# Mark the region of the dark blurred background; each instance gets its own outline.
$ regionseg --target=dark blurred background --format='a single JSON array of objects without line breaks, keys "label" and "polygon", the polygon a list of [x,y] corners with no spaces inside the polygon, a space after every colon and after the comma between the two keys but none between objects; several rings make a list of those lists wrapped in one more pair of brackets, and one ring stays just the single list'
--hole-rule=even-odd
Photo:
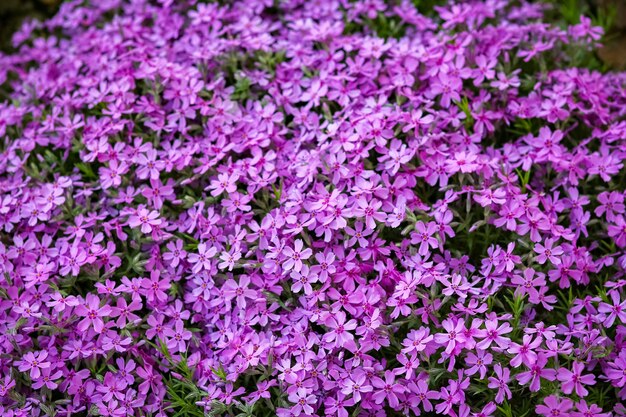
[{"label": "dark blurred background", "polygon": [[[552,4],[555,12],[550,14],[552,18],[570,24],[578,22],[580,14],[592,15],[594,24],[603,26],[607,31],[603,40],[604,47],[598,52],[598,56],[608,69],[626,69],[626,0],[536,0]],[[10,50],[11,35],[20,27],[23,20],[27,18],[44,19],[53,15],[58,10],[59,4],[64,0],[0,0],[0,51]],[[417,4],[422,0],[412,0]]]},{"label": "dark blurred background", "polygon": [[10,47],[10,43],[12,35],[20,26],[23,20],[30,17],[42,20],[53,15],[57,11],[58,7],[62,0],[0,0],[0,50],[6,50]]},{"label": "dark blurred background", "polygon": [[613,18],[611,26],[603,42],[604,46],[598,53],[601,59],[612,68],[621,69],[626,69],[626,0],[593,0],[597,7],[609,10],[613,13]]}]

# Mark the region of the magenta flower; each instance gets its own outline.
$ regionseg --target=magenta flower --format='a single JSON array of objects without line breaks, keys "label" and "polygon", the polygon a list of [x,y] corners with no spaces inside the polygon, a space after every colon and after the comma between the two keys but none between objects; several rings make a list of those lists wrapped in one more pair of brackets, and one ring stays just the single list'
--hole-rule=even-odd
[{"label": "magenta flower", "polygon": [[542,353],[538,353],[536,362],[530,366],[528,371],[517,374],[516,378],[521,385],[529,384],[529,389],[533,392],[539,391],[541,378],[551,381],[555,380],[558,372],[554,369],[546,367],[548,360],[547,356]]},{"label": "magenta flower", "polygon": [[283,267],[285,271],[293,270],[299,272],[301,271],[303,264],[302,260],[308,259],[312,255],[312,251],[309,247],[303,250],[303,241],[299,239],[294,242],[294,247],[285,247],[283,250],[283,254],[288,258],[283,262]]},{"label": "magenta flower", "polygon": [[330,275],[334,274],[336,272],[336,268],[334,264],[336,257],[333,253],[328,253],[324,254],[320,253],[315,254],[315,258],[318,264],[311,267],[311,272],[317,274],[319,281],[323,283],[326,282]]},{"label": "magenta flower", "polygon": [[146,296],[147,300],[152,303],[157,301],[162,302],[166,302],[168,298],[168,294],[166,293],[170,288],[170,282],[168,278],[161,279],[161,273],[157,270],[153,270],[150,275],[150,279],[146,278],[142,279],[141,282],[142,293]]},{"label": "magenta flower", "polygon": [[141,233],[149,233],[153,231],[153,226],[159,226],[162,222],[157,211],[149,211],[145,208],[141,208],[136,212],[138,213],[129,217],[128,224],[131,228],[135,228],[141,226]]},{"label": "magenta flower", "polygon": [[175,268],[179,265],[180,261],[186,259],[187,253],[183,248],[183,240],[178,240],[175,242],[169,242],[166,246],[169,251],[164,253],[163,256],[164,261],[168,262],[171,266]]},{"label": "magenta flower", "polygon": [[430,390],[429,391],[428,382],[421,379],[416,381],[411,381],[408,386],[408,388],[415,400],[415,406],[421,405],[424,411],[429,412],[433,411],[433,406],[430,400],[435,400],[440,398],[440,394],[438,391]]},{"label": "magenta flower", "polygon": [[439,243],[437,239],[433,236],[437,230],[437,225],[433,222],[429,222],[426,226],[423,222],[419,221],[415,225],[415,229],[416,231],[411,234],[411,243],[416,244],[420,243],[419,252],[420,255],[424,256],[428,253],[430,248],[434,249],[438,247]]},{"label": "magenta flower", "polygon": [[429,328],[421,327],[416,330],[411,330],[407,336],[402,343],[403,347],[401,351],[404,353],[419,352],[424,351],[429,343],[433,340],[434,336],[429,333],[430,332]]},{"label": "magenta flower", "polygon": [[362,397],[361,394],[364,393],[372,392],[373,388],[368,382],[365,372],[358,372],[351,376],[351,378],[346,381],[346,385],[341,389],[341,392],[346,395],[351,395],[353,400],[360,403]]},{"label": "magenta flower", "polygon": [[332,313],[325,322],[326,326],[330,328],[331,332],[324,334],[323,340],[328,343],[332,343],[337,347],[341,347],[354,340],[354,336],[350,331],[354,330],[357,326],[356,320],[352,319],[346,321],[346,315],[342,310],[335,313]]},{"label": "magenta flower", "polygon": [[212,180],[210,186],[206,188],[212,190],[210,194],[215,197],[219,195],[224,192],[231,194],[237,190],[236,183],[238,179],[238,175],[234,174],[230,175],[223,173],[219,174],[217,180]]},{"label": "magenta flower", "polygon": [[512,398],[512,394],[508,385],[510,378],[510,371],[507,367],[502,368],[501,364],[497,363],[494,367],[496,377],[489,377],[489,382],[488,387],[494,389],[498,389],[495,399],[496,403],[500,404],[504,401],[505,397],[508,401]]},{"label": "magenta flower", "polygon": [[375,200],[370,200],[369,202],[363,197],[356,200],[356,205],[353,209],[354,216],[361,218],[365,218],[365,223],[368,229],[376,229],[376,221],[380,222],[384,222],[387,216],[384,212],[378,211],[382,207],[382,202]]},{"label": "magenta flower", "polygon": [[510,362],[511,366],[518,367],[522,364],[530,368],[537,360],[537,354],[535,351],[541,344],[541,338],[536,338],[533,341],[532,335],[527,334],[523,336],[523,340],[521,344],[513,342],[510,345],[507,351],[509,353],[515,355]]},{"label": "magenta flower", "polygon": [[227,300],[235,299],[238,307],[241,309],[245,309],[247,304],[246,298],[247,299],[255,300],[257,293],[255,290],[248,288],[250,281],[249,276],[245,275],[241,275],[238,282],[230,278],[223,286],[224,295]]},{"label": "magenta flower", "polygon": [[445,351],[446,354],[451,354],[458,346],[462,346],[466,339],[464,334],[465,324],[464,320],[458,320],[454,321],[450,319],[442,321],[442,326],[448,333],[439,333],[434,335],[434,341],[439,344],[446,346]]},{"label": "magenta flower", "polygon": [[548,260],[554,265],[559,265],[561,262],[559,256],[564,253],[563,249],[559,246],[553,247],[554,240],[550,238],[545,240],[545,246],[538,244],[535,245],[534,250],[538,255],[535,259],[540,264],[544,264]]},{"label": "magenta flower", "polygon": [[490,354],[483,350],[477,350],[476,355],[472,352],[468,352],[465,362],[472,366],[466,370],[465,373],[470,376],[476,374],[478,371],[480,374],[480,378],[483,379],[485,378],[487,371],[487,365],[491,364],[493,360],[493,355]]},{"label": "magenta flower", "polygon": [[371,382],[374,389],[372,396],[373,399],[376,404],[381,404],[386,400],[390,407],[397,407],[399,403],[399,395],[401,395],[405,392],[406,388],[400,384],[395,382],[395,375],[390,371],[386,371],[383,379],[377,376],[373,377]]},{"label": "magenta flower", "polygon": [[582,375],[585,365],[579,362],[573,362],[571,371],[566,368],[561,367],[558,372],[557,378],[561,383],[562,390],[566,394],[570,394],[574,391],[580,397],[585,397],[588,393],[588,392],[583,385],[595,385],[595,377],[591,374]]},{"label": "magenta flower", "polygon": [[303,265],[303,266],[300,272],[292,271],[290,275],[294,282],[291,287],[291,289],[295,294],[303,290],[305,295],[310,295],[313,291],[312,285],[318,281],[318,277],[314,274],[312,274],[307,265]]},{"label": "magenta flower", "polygon": [[626,299],[622,302],[618,291],[610,291],[610,293],[612,304],[609,304],[605,302],[601,302],[598,307],[598,311],[603,314],[608,314],[604,320],[604,325],[610,328],[618,317],[622,323],[626,323]]},{"label": "magenta flower", "polygon": [[445,287],[442,291],[443,295],[450,296],[455,295],[462,299],[467,298],[468,292],[471,287],[466,278],[456,273],[452,274],[451,281],[446,277],[441,278],[441,282],[443,283]]},{"label": "magenta flower", "polygon": [[588,67],[604,35],[587,16],[572,24],[534,0],[437,1],[437,7],[418,7],[410,0],[291,1],[237,0],[219,2],[158,0],[84,2],[64,2],[50,19],[25,21],[0,55],[0,381],[0,416],[44,415],[51,406],[57,415],[149,416],[233,414],[287,417],[318,416],[449,415],[455,417],[494,417],[510,404],[518,415],[601,417],[626,415],[626,170],[626,73]]},{"label": "magenta flower", "polygon": [[111,315],[113,309],[108,305],[100,306],[101,300],[96,296],[92,294],[87,294],[84,304],[78,305],[75,310],[77,315],[85,318],[79,322],[77,328],[81,331],[85,331],[91,326],[98,333],[102,332],[104,325],[103,317],[107,317]]},{"label": "magenta flower", "polygon": [[199,243],[197,249],[199,253],[190,253],[188,257],[189,262],[193,264],[192,271],[196,273],[200,272],[202,269],[209,270],[211,269],[212,259],[217,253],[217,249],[214,247],[207,247],[207,243]]},{"label": "magenta flower", "polygon": [[173,328],[166,327],[163,332],[164,336],[167,336],[166,345],[169,351],[173,353],[180,352],[186,352],[186,341],[192,338],[192,333],[185,329],[182,321],[177,321]]},{"label": "magenta flower", "polygon": [[53,309],[58,312],[63,311],[69,307],[76,307],[80,302],[77,298],[72,295],[65,297],[60,293],[56,292],[50,297],[50,301],[46,302],[46,306],[54,308]]},{"label": "magenta flower", "polygon": [[39,353],[27,352],[22,358],[22,360],[17,362],[18,368],[20,372],[24,372],[29,371],[29,376],[33,379],[38,379],[42,375],[42,371],[50,368],[51,364],[50,362],[45,360],[48,358],[48,352],[44,351],[37,352]]},{"label": "magenta flower", "polygon": [[588,405],[585,400],[580,400],[576,405],[577,411],[570,413],[574,417],[610,417],[612,413],[602,413],[603,410],[595,404]]},{"label": "magenta flower", "polygon": [[346,398],[342,392],[337,393],[337,398],[330,397],[325,400],[324,404],[326,408],[325,409],[327,414],[335,415],[339,417],[348,417],[349,413],[346,407],[353,406],[356,400],[353,398]]},{"label": "magenta flower", "polygon": [[232,271],[236,263],[241,258],[241,254],[237,249],[233,249],[229,252],[224,252],[220,255],[220,259],[223,261],[218,264],[219,269],[224,269],[228,268],[229,271]]},{"label": "magenta flower", "polygon": [[57,389],[58,385],[55,381],[62,377],[63,372],[59,370],[53,373],[50,367],[42,369],[40,376],[36,378],[32,386],[34,389],[38,389],[44,386],[51,390]]},{"label": "magenta flower", "polygon": [[573,409],[573,402],[567,398],[563,399],[560,399],[553,395],[550,395],[544,399],[544,404],[537,406],[535,410],[537,414],[542,415],[546,417],[558,417],[562,416],[564,417],[569,415],[569,410]]},{"label": "magenta flower", "polygon": [[67,275],[71,273],[72,276],[78,276],[81,266],[87,262],[87,254],[82,248],[75,245],[72,245],[67,252],[62,258],[62,262],[63,266],[59,271],[61,275]]},{"label": "magenta flower", "polygon": [[116,307],[112,307],[110,317],[117,317],[116,324],[119,328],[124,328],[127,323],[137,323],[141,321],[141,318],[137,315],[132,312],[137,311],[142,308],[142,302],[139,300],[133,300],[129,305],[124,297],[119,297],[117,301]]},{"label": "magenta flower", "polygon": [[313,415],[314,409],[312,405],[316,404],[317,400],[315,396],[311,394],[304,388],[298,388],[296,392],[292,394],[290,394],[288,398],[290,402],[294,403],[294,405],[291,409],[292,413],[297,416],[301,414],[309,415]]},{"label": "magenta flower", "polygon": [[485,330],[479,330],[478,338],[479,337],[484,339],[477,343],[477,347],[484,350],[488,349],[492,343],[496,343],[500,349],[507,349],[512,341],[508,338],[502,336],[509,333],[514,329],[507,323],[504,323],[499,326],[497,320],[485,320]]},{"label": "magenta flower", "polygon": [[598,195],[599,206],[594,211],[595,215],[599,217],[604,215],[608,221],[615,221],[618,217],[626,212],[626,207],[624,203],[624,196],[618,192],[603,192]]}]

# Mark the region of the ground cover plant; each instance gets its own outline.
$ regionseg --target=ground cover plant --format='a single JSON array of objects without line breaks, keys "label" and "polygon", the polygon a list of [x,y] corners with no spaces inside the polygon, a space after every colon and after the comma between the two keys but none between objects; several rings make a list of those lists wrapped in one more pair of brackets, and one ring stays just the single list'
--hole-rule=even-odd
[{"label": "ground cover plant", "polygon": [[12,49],[0,58],[0,416],[402,416],[406,415],[597,417],[626,416],[626,220],[625,216],[626,74],[606,71],[594,55],[607,17],[570,15],[556,23],[548,5],[513,1],[247,0],[213,2],[160,0],[65,1],[52,19],[27,23],[14,35]]}]

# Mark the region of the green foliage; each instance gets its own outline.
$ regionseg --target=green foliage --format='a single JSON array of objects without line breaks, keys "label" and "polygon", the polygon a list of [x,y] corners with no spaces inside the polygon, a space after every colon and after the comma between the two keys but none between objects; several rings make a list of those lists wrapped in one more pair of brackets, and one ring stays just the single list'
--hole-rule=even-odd
[{"label": "green foliage", "polygon": [[231,99],[235,101],[243,101],[251,97],[251,93],[250,89],[251,85],[250,79],[244,76],[241,76],[236,79],[235,86],[235,90],[231,96]]},{"label": "green foliage", "polygon": [[173,412],[172,417],[206,417],[203,406],[198,404],[206,398],[208,393],[198,388],[193,378],[194,370],[188,365],[186,354],[182,353],[179,358],[175,360],[170,353],[166,345],[160,340],[158,346],[151,342],[147,342],[160,352],[166,360],[168,364],[168,372],[163,375],[164,380],[167,392],[166,399],[167,405],[166,409]]}]

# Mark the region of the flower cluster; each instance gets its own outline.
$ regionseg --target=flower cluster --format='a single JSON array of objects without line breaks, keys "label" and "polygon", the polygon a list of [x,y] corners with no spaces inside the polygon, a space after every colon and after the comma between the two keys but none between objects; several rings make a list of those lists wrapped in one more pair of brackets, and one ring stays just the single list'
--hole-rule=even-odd
[{"label": "flower cluster", "polygon": [[69,0],[52,20],[26,23],[13,38],[13,52],[0,55],[0,412],[1,416],[280,416],[398,416],[403,415],[597,417],[626,416],[626,170],[626,73],[601,73],[592,53],[603,32],[584,16],[569,26],[545,23],[543,4],[504,0],[467,0],[426,8],[412,1],[262,0],[203,2],[196,0]]}]

